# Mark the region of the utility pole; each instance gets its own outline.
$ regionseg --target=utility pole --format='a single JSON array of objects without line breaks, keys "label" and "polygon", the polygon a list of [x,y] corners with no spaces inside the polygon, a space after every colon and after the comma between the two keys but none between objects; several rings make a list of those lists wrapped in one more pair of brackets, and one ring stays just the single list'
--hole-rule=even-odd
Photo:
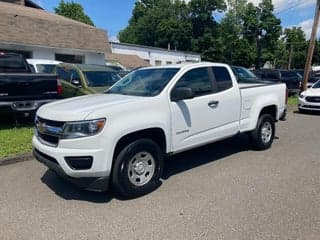
[{"label": "utility pole", "polygon": [[301,92],[306,90],[312,61],[314,49],[315,47],[315,41],[318,27],[319,23],[320,9],[320,0],[317,0],[316,6],[314,19],[311,36],[310,38],[307,56],[304,70],[303,83],[302,81],[300,92],[301,90]]},{"label": "utility pole", "polygon": [[293,44],[291,44],[290,47],[289,57],[288,66],[288,70],[291,70],[292,61],[293,55]]}]

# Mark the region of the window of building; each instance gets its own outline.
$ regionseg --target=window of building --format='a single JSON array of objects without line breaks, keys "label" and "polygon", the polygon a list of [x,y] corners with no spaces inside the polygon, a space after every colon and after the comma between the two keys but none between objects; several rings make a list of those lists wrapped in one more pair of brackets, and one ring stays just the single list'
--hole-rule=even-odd
[{"label": "window of building", "polygon": [[162,64],[161,60],[155,60],[155,65],[158,66]]},{"label": "window of building", "polygon": [[166,64],[168,65],[172,64],[172,61],[167,61]]},{"label": "window of building", "polygon": [[181,79],[177,82],[175,88],[180,87],[186,87],[191,88],[193,92],[195,97],[204,95],[212,93],[212,83],[208,70],[209,69],[205,67],[203,68],[199,68],[191,70],[184,74]]},{"label": "window of building", "polygon": [[85,62],[85,57],[81,55],[76,55],[60,54],[55,54],[55,60],[63,62],[70,63],[81,64]]},{"label": "window of building", "polygon": [[228,68],[222,67],[212,67],[212,69],[215,79],[217,86],[217,90],[218,92],[226,90],[232,87],[232,80],[230,75],[227,69]]},{"label": "window of building", "polygon": [[145,62],[150,64],[150,60],[148,59],[144,59]]}]

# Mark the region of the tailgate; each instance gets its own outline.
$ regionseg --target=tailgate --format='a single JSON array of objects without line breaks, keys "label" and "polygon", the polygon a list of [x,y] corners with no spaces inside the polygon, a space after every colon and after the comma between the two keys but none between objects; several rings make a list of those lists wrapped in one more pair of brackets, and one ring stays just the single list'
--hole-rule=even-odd
[{"label": "tailgate", "polygon": [[57,76],[50,74],[26,74],[28,73],[20,74],[9,74],[0,74],[0,101],[12,101],[27,100],[50,99],[54,99],[58,98],[57,87]]}]

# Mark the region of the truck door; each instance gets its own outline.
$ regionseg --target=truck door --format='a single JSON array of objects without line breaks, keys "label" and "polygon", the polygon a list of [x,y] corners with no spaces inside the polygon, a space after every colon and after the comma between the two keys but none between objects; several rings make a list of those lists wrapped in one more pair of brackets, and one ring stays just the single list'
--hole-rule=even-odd
[{"label": "truck door", "polygon": [[172,115],[172,131],[173,151],[177,151],[221,139],[236,134],[239,130],[240,106],[240,92],[238,86],[232,81],[230,72],[225,66],[217,67],[199,67],[188,71],[179,79],[173,89],[180,87],[186,87],[191,88],[194,94],[193,98],[170,103]]}]

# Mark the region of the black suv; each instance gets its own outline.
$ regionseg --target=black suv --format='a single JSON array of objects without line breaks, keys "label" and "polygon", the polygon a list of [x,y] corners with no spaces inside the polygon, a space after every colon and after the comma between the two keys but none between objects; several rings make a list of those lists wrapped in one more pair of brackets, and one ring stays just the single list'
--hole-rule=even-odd
[{"label": "black suv", "polygon": [[259,77],[264,80],[275,82],[281,82],[285,83],[288,89],[290,95],[295,94],[299,92],[301,81],[302,79],[300,75],[293,71],[287,70],[267,69],[259,69],[254,71],[255,74]]},{"label": "black suv", "polygon": [[[309,75],[308,82],[307,86],[309,87],[313,85],[313,84],[319,80],[320,80],[320,73],[319,69],[318,71],[312,71],[314,70],[310,71]],[[304,70],[302,69],[295,69],[297,70],[292,70],[294,71],[300,75],[301,77],[302,78],[303,78],[304,72]]]}]

